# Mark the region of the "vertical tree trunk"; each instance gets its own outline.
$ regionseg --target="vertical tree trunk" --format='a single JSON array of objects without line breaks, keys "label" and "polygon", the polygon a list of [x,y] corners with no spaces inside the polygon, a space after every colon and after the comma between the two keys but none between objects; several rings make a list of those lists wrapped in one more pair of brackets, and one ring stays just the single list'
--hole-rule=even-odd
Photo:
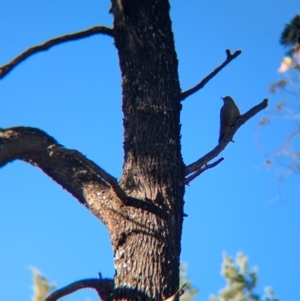
[{"label": "vertical tree trunk", "polygon": [[108,226],[113,247],[116,273],[114,299],[131,300],[138,298],[142,300],[153,299],[162,300],[175,292],[179,283],[180,244],[183,218],[184,172],[180,142],[180,115],[181,105],[179,99],[180,89],[177,70],[178,64],[169,14],[169,4],[167,0],[148,0],[132,1],[112,1],[112,10],[114,17],[114,25],[115,43],[118,51],[122,76],[124,124],[124,165],[120,184],[130,198],[127,206],[120,205],[117,215]]},{"label": "vertical tree trunk", "polygon": [[48,49],[57,44],[99,33],[113,37],[118,51],[122,78],[123,97],[122,101],[124,132],[124,159],[123,172],[119,182],[112,176],[78,151],[65,148],[49,135],[39,129],[28,127],[13,127],[0,130],[0,167],[17,159],[22,160],[40,168],[54,180],[69,192],[108,228],[114,253],[115,279],[86,279],[72,284],[51,294],[46,300],[55,300],[85,286],[96,290],[104,301],[120,300],[141,301],[145,300],[162,301],[175,293],[178,289],[181,234],[182,230],[184,185],[206,170],[219,164],[223,159],[207,164],[224,149],[240,126],[269,104],[267,98],[241,116],[235,121],[230,130],[213,150],[185,168],[181,155],[180,134],[180,102],[200,89],[232,60],[239,55],[241,50],[231,54],[230,50],[226,50],[227,58],[223,63],[193,88],[181,93],[178,76],[178,64],[169,14],[169,0],[111,0],[114,19],[114,29],[99,26],[84,31],[55,38],[27,50],[6,65],[0,67],[0,77],[4,76],[18,64],[36,52]]}]

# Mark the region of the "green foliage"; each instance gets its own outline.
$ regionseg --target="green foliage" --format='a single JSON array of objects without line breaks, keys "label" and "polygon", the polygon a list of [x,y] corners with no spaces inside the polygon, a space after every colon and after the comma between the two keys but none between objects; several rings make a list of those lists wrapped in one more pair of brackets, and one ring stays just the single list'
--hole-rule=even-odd
[{"label": "green foliage", "polygon": [[279,68],[279,72],[284,72],[288,70],[295,70],[300,69],[300,14],[297,14],[291,21],[291,22],[286,25],[281,35],[280,42],[283,45],[288,48],[287,54],[290,56],[283,59],[283,63],[287,63],[287,68],[282,71]]},{"label": "green foliage", "polygon": [[32,267],[33,279],[33,289],[34,295],[33,293],[32,301],[44,301],[47,296],[52,292],[55,290],[56,286],[47,279],[41,275],[41,274],[37,269],[33,268]]},{"label": "green foliage", "polygon": [[300,90],[300,14],[298,14],[285,26],[280,39],[281,44],[288,48],[288,56],[284,57],[278,70],[278,72],[282,74],[281,78],[270,86],[270,92],[279,95],[280,99],[275,106],[269,111],[269,115],[262,118],[259,124],[264,126],[273,122],[281,122],[282,127],[289,128],[283,136],[283,140],[279,135],[278,137],[281,141],[277,148],[266,154],[266,166],[273,169],[281,180],[286,176],[292,174],[300,174],[300,158],[299,145],[300,139],[299,112]]},{"label": "green foliage", "polygon": [[248,271],[248,258],[240,252],[236,256],[235,261],[230,257],[224,253],[221,274],[225,279],[227,283],[226,287],[219,292],[219,296],[211,296],[209,301],[279,301],[279,299],[275,297],[273,292],[271,288],[265,288],[265,293],[262,298],[257,294],[254,291],[256,287],[258,278],[257,275],[257,269],[254,268],[250,271]]},{"label": "green foliage", "polygon": [[281,35],[280,42],[283,45],[289,48],[287,52],[291,55],[296,51],[300,49],[299,45],[300,29],[300,14],[297,14],[291,21],[290,23],[286,24],[286,25]]},{"label": "green foliage", "polygon": [[187,275],[187,265],[185,264],[181,264],[180,267],[180,286],[178,287],[182,287],[184,283],[185,285],[184,289],[184,293],[181,297],[180,300],[183,301],[192,301],[195,297],[198,292],[198,289],[194,287]]}]

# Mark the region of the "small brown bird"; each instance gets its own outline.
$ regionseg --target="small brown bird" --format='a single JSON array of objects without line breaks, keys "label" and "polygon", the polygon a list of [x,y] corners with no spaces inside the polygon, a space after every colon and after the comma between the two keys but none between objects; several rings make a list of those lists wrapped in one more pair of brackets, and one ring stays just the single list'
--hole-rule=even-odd
[{"label": "small brown bird", "polygon": [[240,112],[237,106],[234,101],[230,96],[225,96],[227,97],[220,97],[224,100],[224,104],[221,109],[220,114],[220,134],[218,143],[219,142],[220,143],[226,134],[230,131],[231,127],[234,123],[240,116]]}]

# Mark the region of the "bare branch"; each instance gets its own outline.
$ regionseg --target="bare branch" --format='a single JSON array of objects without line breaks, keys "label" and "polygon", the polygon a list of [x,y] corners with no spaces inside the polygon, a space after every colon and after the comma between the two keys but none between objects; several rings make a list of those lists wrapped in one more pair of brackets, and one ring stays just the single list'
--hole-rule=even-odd
[{"label": "bare branch", "polygon": [[50,156],[52,152],[65,154],[74,156],[75,160],[76,159],[84,166],[97,176],[101,178],[111,186],[111,188],[115,194],[122,202],[127,203],[127,196],[126,194],[119,185],[116,178],[115,178],[108,173],[103,169],[90,160],[88,159],[82,154],[76,150],[66,149],[55,144],[49,147],[50,153],[51,151]]},{"label": "bare branch", "polygon": [[264,99],[261,103],[252,108],[247,112],[243,115],[241,115],[238,119],[233,125],[230,131],[227,135],[225,135],[222,141],[211,151],[195,162],[187,166],[185,171],[185,175],[187,176],[202,169],[206,164],[217,156],[224,150],[227,145],[232,139],[234,135],[239,128],[243,124],[259,112],[268,106],[268,99]]},{"label": "bare branch", "polygon": [[96,26],[89,29],[82,31],[64,35],[59,37],[54,38],[45,42],[42,44],[34,46],[28,49],[19,55],[6,65],[0,66],[0,79],[3,78],[15,67],[30,56],[37,53],[41,51],[45,51],[54,46],[62,43],[76,40],[88,37],[97,34],[102,34],[107,35],[113,37],[113,29],[103,26]]},{"label": "bare branch", "polygon": [[[54,155],[50,156],[48,147],[52,145],[58,145],[55,139],[51,137],[39,129],[27,127],[14,127],[12,128],[0,130],[0,167],[17,159],[22,160],[40,168],[49,176],[58,183],[65,189],[70,192],[73,196],[90,209],[91,204],[87,202],[85,192],[83,188],[85,183],[93,183],[94,186],[97,186],[97,190],[111,195],[109,186],[101,179],[79,162],[72,156]],[[96,214],[97,210],[92,213]]]},{"label": "bare branch", "polygon": [[162,301],[174,301],[178,300],[178,298],[184,294],[184,290],[182,289],[187,285],[185,284],[176,292],[170,297]]},{"label": "bare branch", "polygon": [[214,167],[224,160],[224,158],[222,157],[213,163],[209,164],[206,164],[198,170],[194,172],[191,176],[187,177],[184,182],[185,185],[189,185],[190,182],[201,174],[206,170]]},{"label": "bare branch", "polygon": [[85,280],[80,280],[72,283],[62,288],[57,290],[48,296],[45,300],[46,301],[55,301],[80,289],[87,288],[95,289],[100,297],[103,301],[107,301],[111,300],[111,292],[112,294],[114,283],[113,285],[113,280],[109,279],[83,279]]},{"label": "bare branch", "polygon": [[229,49],[226,49],[226,53],[227,57],[225,61],[218,67],[201,81],[201,82],[192,88],[181,93],[179,100],[182,101],[186,99],[188,97],[201,89],[220,71],[228,64],[239,55],[241,54],[241,50],[238,50],[233,53],[232,55]]}]

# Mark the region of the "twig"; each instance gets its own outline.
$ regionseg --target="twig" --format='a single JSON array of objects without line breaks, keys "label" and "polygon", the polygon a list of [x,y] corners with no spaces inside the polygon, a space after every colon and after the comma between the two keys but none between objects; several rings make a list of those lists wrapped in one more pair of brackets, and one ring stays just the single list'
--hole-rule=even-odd
[{"label": "twig", "polygon": [[186,285],[185,283],[179,290],[174,293],[176,294],[174,294],[170,297],[162,301],[176,301],[180,296],[184,294],[184,290],[183,289]]},{"label": "twig", "polygon": [[113,287],[113,281],[109,279],[83,279],[85,280],[80,280],[72,283],[62,288],[55,291],[46,298],[45,301],[55,301],[80,289],[87,288],[91,288],[96,290],[103,301],[107,301],[111,299],[110,297],[109,297],[112,291]]},{"label": "twig", "polygon": [[222,158],[219,159],[213,163],[209,164],[205,164],[204,167],[200,168],[199,170],[195,172],[190,176],[185,179],[184,183],[185,185],[189,185],[190,182],[201,174],[206,170],[214,167],[224,160],[223,156]]},{"label": "twig", "polygon": [[10,71],[20,63],[26,59],[30,56],[36,53],[41,51],[45,51],[54,46],[65,42],[77,40],[97,34],[104,34],[113,37],[113,29],[103,26],[96,26],[89,29],[82,31],[57,37],[47,41],[42,44],[34,46],[28,49],[16,57],[9,63],[0,67],[0,79],[7,75]]},{"label": "twig", "polygon": [[112,190],[115,194],[122,202],[127,203],[127,195],[119,185],[116,178],[115,178],[108,173],[103,169],[97,165],[92,161],[88,159],[82,154],[79,152],[75,150],[66,149],[55,144],[49,147],[50,155],[54,152],[57,153],[61,153],[74,156],[74,158],[96,175],[101,178],[110,185]]},{"label": "twig", "polygon": [[229,49],[226,49],[226,53],[227,57],[225,61],[218,67],[201,81],[201,82],[192,88],[181,93],[179,100],[182,101],[202,88],[220,71],[228,64],[239,55],[241,54],[241,50],[239,50],[235,51],[232,55]]},{"label": "twig", "polygon": [[221,142],[212,150],[195,162],[187,166],[185,171],[185,175],[187,176],[194,172],[198,171],[210,161],[221,153],[232,139],[234,135],[241,125],[243,124],[259,112],[268,106],[268,99],[264,99],[261,103],[255,106],[243,115],[241,115],[238,119],[233,125],[230,131],[227,135],[225,135]]}]

